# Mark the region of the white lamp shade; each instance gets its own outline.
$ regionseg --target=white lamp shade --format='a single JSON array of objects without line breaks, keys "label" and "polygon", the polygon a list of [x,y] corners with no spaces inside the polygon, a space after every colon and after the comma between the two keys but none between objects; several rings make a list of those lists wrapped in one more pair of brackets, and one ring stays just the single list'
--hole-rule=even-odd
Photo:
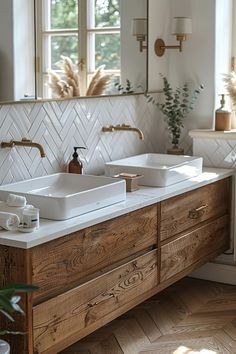
[{"label": "white lamp shade", "polygon": [[175,35],[184,35],[191,34],[192,32],[192,19],[187,17],[174,17],[172,25],[172,34]]},{"label": "white lamp shade", "polygon": [[132,21],[132,35],[138,36],[136,35],[142,35],[146,36],[147,34],[147,19],[145,18],[134,18]]}]

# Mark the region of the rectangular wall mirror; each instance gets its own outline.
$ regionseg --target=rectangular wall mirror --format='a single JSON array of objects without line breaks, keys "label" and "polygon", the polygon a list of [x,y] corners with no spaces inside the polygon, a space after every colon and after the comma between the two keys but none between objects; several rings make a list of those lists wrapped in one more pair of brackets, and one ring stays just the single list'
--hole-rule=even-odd
[{"label": "rectangular wall mirror", "polygon": [[147,42],[148,0],[8,0],[0,0],[0,27],[1,31],[0,46],[0,102],[40,99],[78,97],[108,95],[143,92],[147,86]]}]

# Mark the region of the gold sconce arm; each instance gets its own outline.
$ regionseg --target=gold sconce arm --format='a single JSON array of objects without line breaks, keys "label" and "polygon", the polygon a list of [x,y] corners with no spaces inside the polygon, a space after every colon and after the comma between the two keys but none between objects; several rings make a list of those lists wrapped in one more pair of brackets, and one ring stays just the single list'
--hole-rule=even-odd
[{"label": "gold sconce arm", "polygon": [[178,36],[179,45],[165,45],[165,42],[161,39],[160,38],[156,40],[154,47],[155,52],[157,56],[163,56],[164,54],[166,49],[179,49],[179,52],[182,52],[183,46],[183,41],[184,39],[185,41],[186,37],[185,35],[185,40],[184,37],[184,36],[180,38],[180,36]]},{"label": "gold sconce arm", "polygon": [[136,37],[136,38],[139,43],[139,51],[143,53],[143,49],[147,49],[147,44],[144,44],[145,40],[146,42],[147,34],[147,19],[145,18],[134,18],[132,21],[132,35]]},{"label": "gold sconce arm", "polygon": [[147,45],[145,44],[144,43],[146,39],[144,35],[138,35],[136,36],[138,43],[139,41],[139,51],[142,52],[143,52],[143,49],[147,49]]},{"label": "gold sconce arm", "polygon": [[160,38],[158,38],[155,42],[154,48],[156,55],[160,57],[164,55],[166,49],[176,49],[180,51],[178,52],[182,52],[183,48],[183,41],[187,41],[187,35],[191,34],[192,32],[192,22],[191,18],[185,17],[176,17],[173,19],[172,28],[172,34],[176,36],[176,39],[179,43],[179,45],[165,45],[165,42]]}]

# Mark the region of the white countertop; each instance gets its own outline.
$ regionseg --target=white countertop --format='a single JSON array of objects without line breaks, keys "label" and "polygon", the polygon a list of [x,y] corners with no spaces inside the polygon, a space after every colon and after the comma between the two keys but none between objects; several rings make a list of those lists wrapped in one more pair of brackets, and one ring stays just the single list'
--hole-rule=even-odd
[{"label": "white countertop", "polygon": [[199,176],[190,179],[164,188],[147,187],[141,186],[139,190],[131,193],[127,193],[127,197],[125,202],[118,203],[108,207],[76,217],[63,221],[57,221],[42,219],[40,219],[40,226],[39,230],[26,234],[16,231],[10,231],[0,230],[0,244],[3,245],[26,249],[31,248],[85,228],[125,214],[172,197],[195,189],[230,176],[234,175],[235,170],[212,168],[204,168],[203,173]]}]

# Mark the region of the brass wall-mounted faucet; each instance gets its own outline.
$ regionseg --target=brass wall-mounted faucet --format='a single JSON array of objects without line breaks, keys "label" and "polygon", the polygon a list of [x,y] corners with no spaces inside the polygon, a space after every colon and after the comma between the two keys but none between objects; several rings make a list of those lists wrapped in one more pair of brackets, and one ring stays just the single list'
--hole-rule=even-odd
[{"label": "brass wall-mounted faucet", "polygon": [[46,156],[43,148],[41,144],[33,142],[31,142],[33,141],[25,138],[21,138],[23,139],[20,141],[12,140],[8,142],[1,142],[1,148],[11,148],[15,146],[19,146],[32,147],[38,148],[39,151],[42,158]]},{"label": "brass wall-mounted faucet", "polygon": [[139,129],[134,127],[129,126],[131,125],[121,124],[123,125],[119,125],[113,126],[113,125],[102,127],[102,131],[105,132],[123,131],[132,131],[137,132],[140,140],[144,140],[144,136],[143,132]]}]

